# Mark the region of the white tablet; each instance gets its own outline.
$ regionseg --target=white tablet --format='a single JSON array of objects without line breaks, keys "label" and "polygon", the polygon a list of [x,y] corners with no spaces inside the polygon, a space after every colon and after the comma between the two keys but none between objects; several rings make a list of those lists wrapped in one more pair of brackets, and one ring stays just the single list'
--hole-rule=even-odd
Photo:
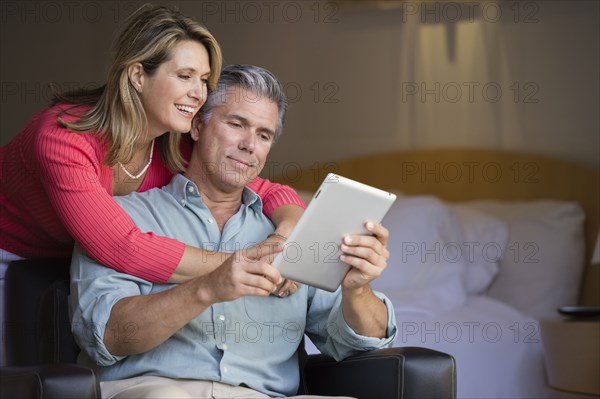
[{"label": "white tablet", "polygon": [[275,259],[273,264],[285,278],[332,292],[339,287],[350,266],[340,261],[340,245],[343,237],[352,234],[369,234],[364,224],[369,221],[379,224],[397,197],[393,194],[332,173],[329,173],[312,199],[286,242],[285,249]]}]

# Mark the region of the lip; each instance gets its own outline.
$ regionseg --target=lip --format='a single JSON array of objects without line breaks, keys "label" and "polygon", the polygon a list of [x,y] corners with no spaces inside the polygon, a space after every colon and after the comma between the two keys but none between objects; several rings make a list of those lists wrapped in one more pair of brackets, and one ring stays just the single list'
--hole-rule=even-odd
[{"label": "lip", "polygon": [[246,168],[249,168],[254,167],[254,164],[235,158],[228,156],[229,159],[233,161],[236,165],[240,165]]},{"label": "lip", "polygon": [[[195,115],[198,109],[198,107],[197,106],[182,104],[175,104],[175,108],[178,113],[183,116],[187,118],[192,119]],[[176,106],[182,106],[187,107],[192,109],[190,112],[186,112],[181,110]]]}]

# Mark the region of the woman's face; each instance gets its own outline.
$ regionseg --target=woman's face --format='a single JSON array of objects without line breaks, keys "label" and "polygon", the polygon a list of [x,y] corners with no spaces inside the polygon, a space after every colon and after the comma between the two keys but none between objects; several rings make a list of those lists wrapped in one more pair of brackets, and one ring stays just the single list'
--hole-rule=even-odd
[{"label": "woman's face", "polygon": [[155,138],[167,132],[186,133],[190,131],[193,118],[205,101],[207,96],[207,84],[210,73],[209,55],[205,47],[196,41],[187,40],[179,42],[172,50],[169,59],[161,64],[152,76],[142,71],[139,78],[139,87],[142,101],[148,121],[148,138]]}]

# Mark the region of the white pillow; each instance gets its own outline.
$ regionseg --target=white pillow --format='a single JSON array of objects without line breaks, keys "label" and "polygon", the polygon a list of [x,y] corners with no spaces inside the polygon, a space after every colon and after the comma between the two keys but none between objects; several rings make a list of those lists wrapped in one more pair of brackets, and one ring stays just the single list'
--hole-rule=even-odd
[{"label": "white pillow", "polygon": [[412,315],[419,313],[430,316],[463,305],[466,300],[466,293],[463,286],[462,276],[466,269],[466,265],[460,253],[460,244],[463,240],[459,226],[455,216],[443,202],[431,196],[409,196],[398,198],[382,222],[390,232],[388,247],[391,255],[386,269],[380,278],[373,281],[372,287],[385,293],[393,301],[397,314],[408,313]]},{"label": "white pillow", "polygon": [[463,203],[447,204],[458,219],[463,235],[463,256],[466,262],[467,270],[463,277],[466,292],[471,295],[478,295],[483,294],[499,271],[498,263],[505,250],[508,238],[508,226],[499,219],[475,209]]},{"label": "white pillow", "polygon": [[511,305],[526,314],[537,318],[556,317],[557,307],[576,303],[584,264],[584,233],[583,226],[585,215],[580,205],[574,202],[547,200],[537,201],[505,202],[492,200],[467,202],[468,206],[497,217],[505,222],[509,229],[509,239],[504,253],[499,263],[500,271],[488,290],[487,295]]}]

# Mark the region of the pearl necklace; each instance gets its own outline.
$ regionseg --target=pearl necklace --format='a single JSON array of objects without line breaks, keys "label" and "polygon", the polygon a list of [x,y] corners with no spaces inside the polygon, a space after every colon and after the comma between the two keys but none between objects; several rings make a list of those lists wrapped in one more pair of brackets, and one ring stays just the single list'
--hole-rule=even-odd
[{"label": "pearl necklace", "polygon": [[132,175],[124,166],[124,165],[119,162],[119,165],[126,175],[132,179],[136,180],[138,179],[146,172],[150,165],[152,161],[153,155],[154,140],[153,138],[151,145],[149,160],[147,164],[145,166],[140,172],[140,173],[136,175]]}]

